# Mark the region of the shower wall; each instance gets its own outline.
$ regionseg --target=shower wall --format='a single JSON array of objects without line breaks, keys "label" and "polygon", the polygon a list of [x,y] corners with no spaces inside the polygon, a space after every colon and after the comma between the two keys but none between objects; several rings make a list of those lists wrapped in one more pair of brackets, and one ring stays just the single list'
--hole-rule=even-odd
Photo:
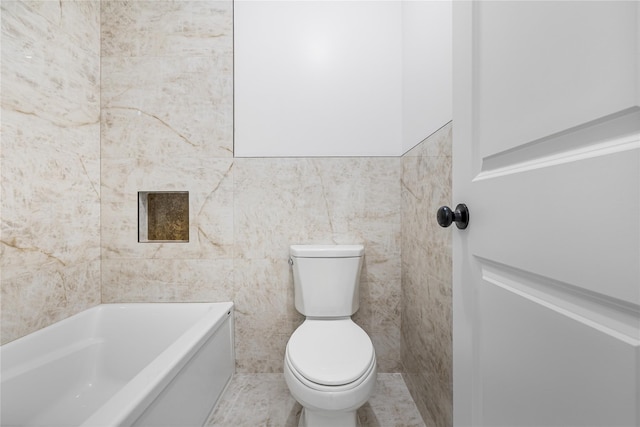
[{"label": "shower wall", "polygon": [[402,353],[403,375],[411,394],[427,425],[452,426],[452,291],[451,228],[444,229],[438,226],[435,213],[441,205],[451,206],[451,167],[452,125],[450,122],[402,157]]},{"label": "shower wall", "polygon": [[[177,2],[103,1],[101,14],[102,26],[102,117],[101,121],[102,157],[102,302],[145,301],[221,301],[233,299],[230,291],[233,264],[232,93],[232,1],[183,1]],[[138,243],[138,191],[189,191],[189,243]]]},{"label": "shower wall", "polygon": [[1,234],[0,238],[1,306],[1,342],[5,343],[90,307],[100,302],[100,46],[99,1],[41,1],[29,2],[2,0],[1,5],[1,118],[2,132],[0,162],[1,168]]}]

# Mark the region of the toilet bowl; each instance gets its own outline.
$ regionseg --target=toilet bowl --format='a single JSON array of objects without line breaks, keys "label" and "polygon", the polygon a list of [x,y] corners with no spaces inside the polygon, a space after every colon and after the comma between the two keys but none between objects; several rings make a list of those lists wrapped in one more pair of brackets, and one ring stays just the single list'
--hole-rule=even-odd
[{"label": "toilet bowl", "polygon": [[354,427],[358,425],[357,410],[367,401],[374,391],[377,373],[375,352],[370,338],[365,331],[352,320],[351,316],[359,307],[358,287],[364,249],[363,245],[293,245],[290,249],[290,263],[293,269],[295,304],[297,310],[306,316],[305,321],[292,334],[287,344],[284,361],[284,377],[291,394],[303,407],[299,422],[300,427]]},{"label": "toilet bowl", "polygon": [[374,390],[377,371],[375,353],[370,339],[366,333],[349,318],[333,320],[306,320],[294,333],[288,342],[285,357],[284,372],[285,380],[292,395],[303,407],[299,425],[307,427],[358,426],[356,411],[369,399]]}]

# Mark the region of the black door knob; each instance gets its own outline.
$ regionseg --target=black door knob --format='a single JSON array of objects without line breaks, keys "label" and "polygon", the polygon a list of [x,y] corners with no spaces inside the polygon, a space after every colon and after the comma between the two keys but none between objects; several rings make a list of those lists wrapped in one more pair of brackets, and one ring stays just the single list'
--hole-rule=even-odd
[{"label": "black door knob", "polygon": [[449,227],[454,221],[459,229],[463,229],[467,228],[469,221],[469,213],[468,209],[465,204],[458,204],[454,212],[447,206],[443,206],[438,209],[437,214],[437,221],[440,226],[445,227]]}]

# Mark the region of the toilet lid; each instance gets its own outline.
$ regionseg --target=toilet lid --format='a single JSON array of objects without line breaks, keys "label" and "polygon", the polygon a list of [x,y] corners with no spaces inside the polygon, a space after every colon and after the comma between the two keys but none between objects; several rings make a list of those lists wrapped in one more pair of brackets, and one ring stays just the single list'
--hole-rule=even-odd
[{"label": "toilet lid", "polygon": [[342,319],[338,320],[307,320],[292,334],[287,345],[287,356],[291,364],[301,376],[315,383],[325,385],[343,385],[355,381],[367,372],[375,358],[373,346],[369,337],[364,330],[357,325],[350,319]]}]

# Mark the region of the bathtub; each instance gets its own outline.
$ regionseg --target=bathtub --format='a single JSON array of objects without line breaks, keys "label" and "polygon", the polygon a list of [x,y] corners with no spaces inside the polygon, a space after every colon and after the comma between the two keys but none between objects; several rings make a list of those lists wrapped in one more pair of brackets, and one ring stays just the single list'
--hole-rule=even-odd
[{"label": "bathtub", "polygon": [[102,304],[0,347],[0,397],[1,403],[0,422],[1,426],[77,426],[88,427],[111,426],[203,426],[233,374],[235,362],[233,340],[233,303],[162,303],[158,304]]}]

